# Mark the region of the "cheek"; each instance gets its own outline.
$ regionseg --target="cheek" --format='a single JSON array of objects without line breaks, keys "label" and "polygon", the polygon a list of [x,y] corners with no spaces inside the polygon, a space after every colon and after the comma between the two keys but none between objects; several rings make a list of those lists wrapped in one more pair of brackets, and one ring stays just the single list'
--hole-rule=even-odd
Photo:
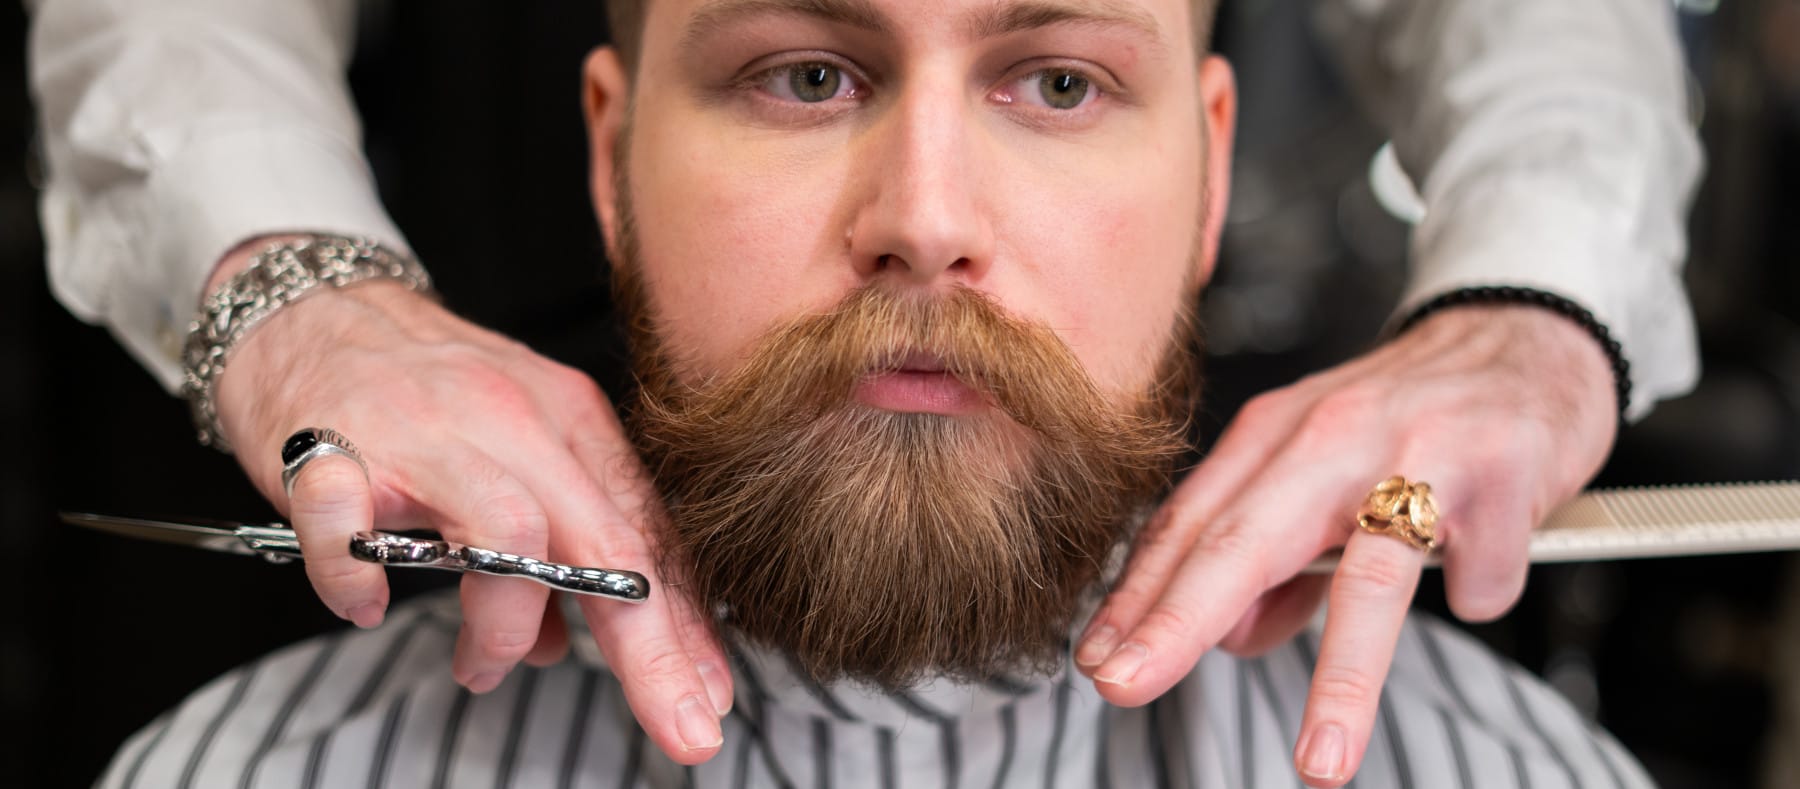
[{"label": "cheek", "polygon": [[816,262],[828,259],[843,239],[833,239],[830,200],[837,171],[829,162],[809,161],[805,166],[720,135],[679,131],[701,129],[700,124],[669,120],[653,128],[677,130],[633,146],[634,202],[644,280],[672,353],[706,372],[727,370],[748,356],[754,342],[772,326],[799,314],[829,309],[846,288]]},{"label": "cheek", "polygon": [[1016,286],[1038,294],[1036,310],[1070,346],[1103,391],[1135,394],[1149,386],[1168,343],[1193,268],[1200,201],[1198,184],[1147,183],[1153,179],[1118,179],[1093,178],[1078,201],[1064,201],[1060,211],[1023,214],[1011,237],[1030,240],[1014,247],[1016,259],[1035,261]]}]

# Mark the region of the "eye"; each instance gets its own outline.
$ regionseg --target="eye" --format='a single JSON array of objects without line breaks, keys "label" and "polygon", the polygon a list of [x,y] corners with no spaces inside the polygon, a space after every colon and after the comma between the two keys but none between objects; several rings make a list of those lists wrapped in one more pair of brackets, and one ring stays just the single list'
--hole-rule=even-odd
[{"label": "eye", "polygon": [[1046,70],[1027,77],[1035,82],[1035,92],[1047,106],[1060,110],[1074,109],[1085,103],[1094,92],[1093,86],[1088,79],[1076,72],[1065,70]]},{"label": "eye", "polygon": [[1117,83],[1105,77],[1095,78],[1092,71],[1070,66],[1051,66],[1027,72],[1020,76],[1011,78],[1007,85],[993,94],[998,101],[1007,104],[1028,105],[1058,115],[1082,109],[1105,95],[1118,95]]},{"label": "eye", "polygon": [[836,98],[851,98],[860,94],[860,87],[852,77],[841,68],[828,63],[810,62],[776,67],[767,72],[762,82],[763,89],[777,98],[805,103],[820,103]]}]

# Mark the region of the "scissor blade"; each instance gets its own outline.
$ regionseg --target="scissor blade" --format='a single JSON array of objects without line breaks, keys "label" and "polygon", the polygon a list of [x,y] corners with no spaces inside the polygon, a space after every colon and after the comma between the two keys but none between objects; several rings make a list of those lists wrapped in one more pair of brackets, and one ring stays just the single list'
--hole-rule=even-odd
[{"label": "scissor blade", "polygon": [[181,545],[215,551],[243,555],[259,554],[239,536],[237,529],[225,526],[215,526],[103,515],[88,513],[60,512],[59,516],[65,523],[134,538]]}]

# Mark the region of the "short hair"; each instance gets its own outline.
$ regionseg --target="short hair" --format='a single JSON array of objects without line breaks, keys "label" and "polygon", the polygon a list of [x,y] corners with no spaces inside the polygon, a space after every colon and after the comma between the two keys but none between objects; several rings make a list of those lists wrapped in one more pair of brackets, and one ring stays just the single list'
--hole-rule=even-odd
[{"label": "short hair", "polygon": [[[619,51],[621,59],[629,70],[635,71],[639,55],[646,8],[650,0],[606,0],[607,18],[613,46]],[[1197,55],[1206,53],[1210,44],[1213,20],[1219,0],[1189,0],[1192,9],[1194,38]]]}]

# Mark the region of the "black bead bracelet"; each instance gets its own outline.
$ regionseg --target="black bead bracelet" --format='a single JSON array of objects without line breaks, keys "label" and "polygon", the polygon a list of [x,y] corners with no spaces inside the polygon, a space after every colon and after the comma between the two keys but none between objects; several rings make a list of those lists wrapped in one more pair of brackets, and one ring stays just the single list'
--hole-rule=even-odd
[{"label": "black bead bracelet", "polygon": [[1397,333],[1403,332],[1424,318],[1445,308],[1462,305],[1522,304],[1538,306],[1555,312],[1573,321],[1590,334],[1601,346],[1611,363],[1621,420],[1628,405],[1631,390],[1630,367],[1623,354],[1621,345],[1612,337],[1608,329],[1586,308],[1557,294],[1530,288],[1511,286],[1480,286],[1459,289],[1436,296],[1413,311],[1400,325]]}]

